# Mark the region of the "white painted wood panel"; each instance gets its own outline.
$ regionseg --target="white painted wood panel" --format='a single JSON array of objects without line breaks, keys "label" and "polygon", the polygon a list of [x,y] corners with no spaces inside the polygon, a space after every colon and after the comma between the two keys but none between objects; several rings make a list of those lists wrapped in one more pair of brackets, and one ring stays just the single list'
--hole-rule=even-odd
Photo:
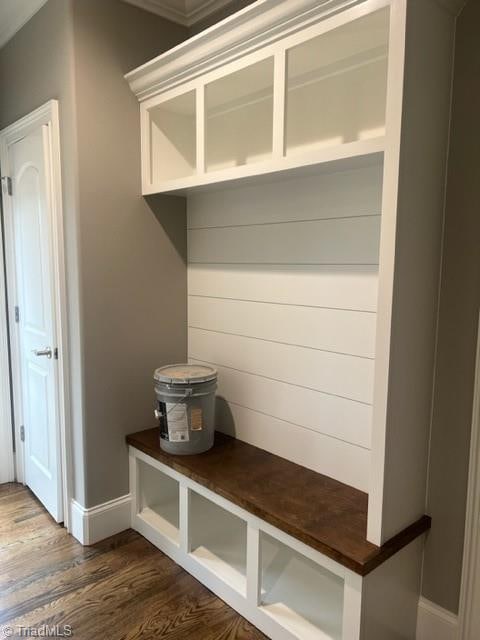
[{"label": "white painted wood panel", "polygon": [[189,332],[189,357],[230,367],[289,383],[298,385],[366,403],[372,403],[374,361],[358,357],[331,353],[300,347],[269,342],[262,340],[191,328]]},{"label": "white painted wood panel", "polygon": [[366,216],[353,218],[332,219],[239,227],[189,230],[188,235],[188,253],[190,262],[205,263],[310,264],[378,264],[380,224],[380,216]]},{"label": "white painted wood panel", "polygon": [[369,358],[374,358],[375,338],[375,314],[365,312],[328,309],[222,299],[189,296],[188,305],[188,322],[190,327],[212,330],[277,342]]},{"label": "white painted wood panel", "polygon": [[377,164],[372,166],[346,172],[312,175],[238,187],[209,192],[195,192],[188,197],[188,227],[194,228],[267,223],[315,219],[348,217],[362,215],[380,214],[381,208],[382,164]]},{"label": "white painted wood panel", "polygon": [[368,491],[369,450],[305,429],[299,429],[294,425],[234,404],[217,403],[217,423],[220,429],[242,440],[299,464],[329,476],[364,491]]},{"label": "white painted wood panel", "polygon": [[189,281],[189,359],[213,363],[219,370],[219,425],[245,440],[355,486],[367,488],[366,475],[370,445],[378,278],[378,251],[381,215],[382,165],[378,164],[338,173],[299,176],[287,180],[191,194],[188,199]]},{"label": "white painted wood panel", "polygon": [[[217,395],[224,400],[285,421],[302,428],[308,429],[369,449],[371,442],[371,405],[322,393],[318,391],[286,383],[222,366],[215,365],[218,371],[218,388]],[[198,361],[191,358],[192,362],[211,364],[204,361]]]},{"label": "white painted wood panel", "polygon": [[188,290],[190,295],[246,300],[339,309],[349,309],[363,311],[376,311],[377,303],[378,270],[376,266],[343,265],[337,266],[311,265],[210,265],[190,264],[188,271]]}]

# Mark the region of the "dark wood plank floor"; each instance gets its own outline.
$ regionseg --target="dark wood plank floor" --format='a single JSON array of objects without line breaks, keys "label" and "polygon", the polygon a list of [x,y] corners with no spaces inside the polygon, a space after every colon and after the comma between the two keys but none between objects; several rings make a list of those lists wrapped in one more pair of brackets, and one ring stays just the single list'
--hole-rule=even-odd
[{"label": "dark wood plank floor", "polygon": [[129,530],[90,547],[83,547],[60,526],[53,521],[29,490],[18,484],[0,485],[0,637],[21,637],[21,627],[40,628],[57,626],[60,633],[67,624],[76,640],[108,640],[162,638],[170,640],[260,640],[266,637],[192,577],[138,534]]}]

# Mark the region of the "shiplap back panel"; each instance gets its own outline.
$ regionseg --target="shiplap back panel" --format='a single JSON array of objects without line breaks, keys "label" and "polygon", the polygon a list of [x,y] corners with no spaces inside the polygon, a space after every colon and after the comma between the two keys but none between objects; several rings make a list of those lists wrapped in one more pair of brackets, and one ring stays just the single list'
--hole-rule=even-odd
[{"label": "shiplap back panel", "polygon": [[189,195],[188,204],[189,360],[214,364],[219,370],[217,427],[241,439],[364,490],[368,490],[375,341],[379,242],[381,214],[382,167],[378,165],[347,172],[299,177],[286,180]]}]

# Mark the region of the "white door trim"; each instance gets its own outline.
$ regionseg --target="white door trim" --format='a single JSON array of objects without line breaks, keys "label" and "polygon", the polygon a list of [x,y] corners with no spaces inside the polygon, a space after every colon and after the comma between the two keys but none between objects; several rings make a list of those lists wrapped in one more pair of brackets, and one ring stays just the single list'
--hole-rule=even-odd
[{"label": "white door trim", "polygon": [[[52,221],[52,238],[54,275],[53,292],[55,303],[55,318],[59,353],[58,364],[58,410],[60,429],[61,464],[64,522],[68,529],[70,524],[70,506],[73,495],[72,441],[70,413],[67,309],[61,174],[59,107],[58,101],[50,100],[45,104],[0,132],[0,164],[2,176],[10,176],[9,147],[40,126],[45,125],[49,126]],[[12,218],[12,201],[6,194],[7,186],[3,180],[3,206],[5,226],[5,242],[6,264],[14,264],[12,252],[13,244],[13,229],[9,222]],[[20,483],[24,480],[24,464],[23,449],[20,438],[20,423],[16,419],[15,430],[16,451],[15,456],[16,478]],[[5,368],[6,364],[3,357],[0,363],[0,374],[4,382],[0,389],[1,393],[0,402],[3,407],[8,397],[8,407],[10,407],[10,386],[8,372]],[[14,315],[14,309],[11,304],[8,310],[12,351],[12,359],[18,346],[18,333]],[[3,260],[0,266],[0,315],[6,317],[5,298],[1,289],[5,280],[4,265]],[[20,382],[17,374],[12,381],[14,399],[20,397]],[[7,273],[7,289],[13,291],[11,277],[11,268]],[[10,475],[13,471],[13,450],[10,446],[11,455],[9,463]],[[2,334],[0,328],[0,341],[7,339]],[[11,432],[11,419],[7,418],[9,423]],[[3,341],[0,345],[3,353]],[[15,367],[18,373],[19,367]]]},{"label": "white door trim", "polygon": [[4,267],[4,257],[2,229],[0,224],[0,446],[0,483],[11,482],[15,476],[13,448],[12,420],[11,409],[10,381],[7,320],[6,293]]},{"label": "white door trim", "polygon": [[463,559],[463,566],[460,599],[459,621],[460,625],[458,640],[469,640],[472,636],[471,625],[473,618],[475,571],[478,564],[478,559],[480,551],[480,317],[477,342],[476,366],[470,452],[468,488]]}]

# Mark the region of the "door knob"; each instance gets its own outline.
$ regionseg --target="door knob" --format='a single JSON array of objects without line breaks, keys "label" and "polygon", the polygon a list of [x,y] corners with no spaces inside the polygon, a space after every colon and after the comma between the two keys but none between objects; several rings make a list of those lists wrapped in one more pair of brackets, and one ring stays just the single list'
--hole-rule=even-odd
[{"label": "door knob", "polygon": [[46,348],[37,350],[33,350],[33,352],[37,357],[44,356],[45,356],[50,359],[52,358],[52,352],[51,348],[47,347]]}]

